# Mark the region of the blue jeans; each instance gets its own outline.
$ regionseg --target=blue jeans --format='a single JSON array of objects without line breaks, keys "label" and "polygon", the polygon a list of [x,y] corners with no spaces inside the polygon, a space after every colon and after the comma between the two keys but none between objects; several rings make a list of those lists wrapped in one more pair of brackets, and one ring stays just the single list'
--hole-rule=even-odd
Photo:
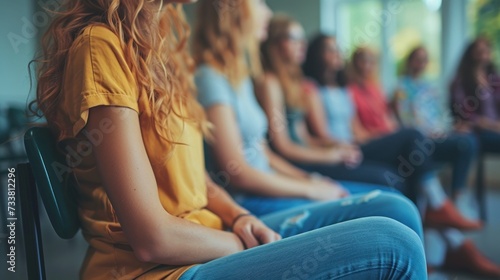
[{"label": "blue jeans", "polygon": [[[236,202],[256,216],[260,216],[292,208],[304,206],[316,202],[311,200],[302,198],[286,198],[266,197],[254,195],[246,195],[235,195],[234,198]],[[399,193],[398,191],[392,188],[376,185],[361,183],[339,181],[340,184],[352,194],[366,193],[378,189],[386,191]]]},{"label": "blue jeans", "polygon": [[264,223],[282,235],[283,240],[264,245],[195,266],[185,272],[180,278],[181,280],[242,279],[396,279],[427,279],[426,266],[422,241],[422,229],[419,215],[414,205],[408,199],[396,194],[379,192],[362,195],[355,195],[348,198],[332,202],[316,203],[267,215],[261,218]]},{"label": "blue jeans", "polygon": [[480,144],[481,151],[487,153],[496,153],[496,154],[500,153],[500,133],[498,132],[486,130],[479,130],[476,134]]},{"label": "blue jeans", "polygon": [[[423,177],[434,170],[432,157],[427,155],[424,150],[429,141],[417,130],[408,128],[404,128],[389,134],[372,140],[360,146],[364,159],[362,163],[356,168],[348,168],[342,164],[306,164],[294,162],[297,167],[311,172],[314,171],[330,177],[336,180],[344,180],[390,186],[399,190],[416,202],[420,190]],[[422,161],[415,164],[415,160]]]},{"label": "blue jeans", "polygon": [[479,149],[479,145],[478,141],[473,134],[457,133],[452,133],[443,138],[433,139],[435,144],[435,150],[433,156],[434,160],[439,163],[449,163],[453,166],[452,185],[452,192],[453,194],[464,189],[467,185],[467,181],[471,166],[477,155]]}]

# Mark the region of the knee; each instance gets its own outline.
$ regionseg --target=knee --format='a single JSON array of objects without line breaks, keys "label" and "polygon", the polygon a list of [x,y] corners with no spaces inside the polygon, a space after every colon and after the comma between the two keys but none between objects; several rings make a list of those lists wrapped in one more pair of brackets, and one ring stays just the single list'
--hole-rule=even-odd
[{"label": "knee", "polygon": [[380,193],[376,200],[378,205],[374,205],[372,209],[378,209],[379,215],[393,219],[405,225],[411,229],[422,239],[423,237],[422,220],[419,212],[416,206],[411,200],[404,196],[400,194],[392,193],[386,193]]},{"label": "knee", "polygon": [[[409,248],[413,252],[417,252],[417,256],[424,256],[423,242],[417,234],[407,226],[400,222],[391,218],[385,217],[369,217],[366,219],[370,219],[370,230],[376,238],[376,239],[379,244],[383,244],[390,243],[394,241],[396,243],[400,242],[402,244],[395,244],[394,248],[401,248],[405,251],[405,248]],[[401,253],[405,253],[402,250]]]},{"label": "knee", "polygon": [[[416,233],[406,226],[394,220],[380,217],[373,217],[370,223],[372,224],[371,231],[374,237],[374,246],[379,253],[380,262],[386,267],[391,267],[392,271],[387,273],[399,275],[396,279],[424,279],[426,272],[426,265],[424,249],[422,241]],[[384,256],[391,256],[389,259]]]},{"label": "knee", "polygon": [[406,147],[411,152],[417,150],[422,150],[426,155],[430,154],[434,151],[435,147],[434,141],[429,138],[425,137],[421,132],[415,129],[411,128],[406,128],[399,131],[400,135],[401,141]]}]

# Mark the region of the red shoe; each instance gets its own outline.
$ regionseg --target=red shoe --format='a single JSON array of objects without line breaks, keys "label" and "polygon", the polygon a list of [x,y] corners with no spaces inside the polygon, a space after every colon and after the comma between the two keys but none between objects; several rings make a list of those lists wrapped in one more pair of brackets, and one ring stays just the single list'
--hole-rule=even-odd
[{"label": "red shoe", "polygon": [[479,276],[486,277],[494,279],[500,279],[500,267],[499,267],[484,256],[474,245],[471,240],[466,240],[459,248],[453,251],[449,250],[447,253],[444,266],[442,266],[446,269],[470,273]]},{"label": "red shoe", "polygon": [[427,275],[429,275],[435,272],[435,267],[431,266],[428,264],[427,265]]},{"label": "red shoe", "polygon": [[450,200],[446,200],[442,207],[438,209],[428,209],[425,215],[424,224],[429,227],[438,228],[450,227],[462,230],[478,230],[483,227],[482,223],[477,221],[472,221],[467,219],[461,215],[451,202]]}]

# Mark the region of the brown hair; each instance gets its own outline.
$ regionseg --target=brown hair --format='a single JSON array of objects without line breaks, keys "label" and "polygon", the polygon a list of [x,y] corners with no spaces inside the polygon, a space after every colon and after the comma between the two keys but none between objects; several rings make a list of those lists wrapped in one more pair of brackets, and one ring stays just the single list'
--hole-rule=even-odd
[{"label": "brown hair", "polygon": [[277,15],[272,18],[269,25],[268,37],[266,41],[262,43],[261,48],[263,66],[265,71],[275,74],[278,78],[284,93],[286,105],[292,108],[304,109],[302,81],[303,81],[303,74],[300,65],[291,65],[285,62],[283,58],[280,54],[280,44],[283,39],[287,38],[290,27],[299,23],[289,16],[282,14],[281,15]]},{"label": "brown hair", "polygon": [[409,75],[411,71],[410,67],[411,65],[412,60],[416,58],[415,57],[419,51],[422,51],[427,52],[426,48],[422,45],[420,45],[418,46],[413,48],[409,53],[405,60],[404,70],[404,74]]},{"label": "brown hair", "polygon": [[[36,100],[30,103],[30,111],[39,116],[44,115],[49,123],[56,131],[60,131],[55,116],[58,101],[62,93],[62,80],[65,70],[65,65],[69,50],[77,36],[86,26],[96,23],[104,24],[119,37],[126,61],[137,81],[139,91],[146,94],[151,104],[153,112],[152,116],[157,134],[173,143],[174,139],[164,133],[168,125],[169,115],[173,113],[185,120],[193,121],[202,127],[205,123],[205,117],[202,109],[193,96],[195,89],[193,79],[194,64],[187,51],[187,40],[190,32],[180,5],[169,4],[162,8],[163,2],[143,0],[66,0],[62,6],[61,10],[55,13],[54,20],[42,38],[42,57],[34,62],[38,65]],[[176,110],[174,103],[182,104],[187,109],[182,112]]]},{"label": "brown hair", "polygon": [[233,86],[236,86],[249,75],[256,77],[261,74],[261,67],[258,55],[258,41],[255,37],[253,19],[255,11],[255,5],[252,0],[206,0],[200,2],[198,7],[197,22],[195,29],[193,43],[193,55],[197,65],[207,63],[225,75]]},{"label": "brown hair", "polygon": [[[350,61],[347,66],[347,74],[349,83],[363,84],[363,79],[361,76],[360,70],[358,66],[359,62],[367,56],[375,56],[375,54],[370,48],[366,47],[358,47],[353,53]],[[375,73],[372,76],[368,78],[370,82],[374,82],[378,79]]]},{"label": "brown hair", "polygon": [[[480,44],[485,44],[491,48],[491,43],[487,38],[483,37],[479,37],[474,40],[470,42],[463,54],[459,64],[455,78],[452,85],[458,86],[462,86],[465,92],[466,96],[474,96],[479,84],[476,72],[479,68],[479,64],[474,56],[475,51]],[[488,76],[497,74],[496,68],[493,62],[489,62],[485,69]]]}]

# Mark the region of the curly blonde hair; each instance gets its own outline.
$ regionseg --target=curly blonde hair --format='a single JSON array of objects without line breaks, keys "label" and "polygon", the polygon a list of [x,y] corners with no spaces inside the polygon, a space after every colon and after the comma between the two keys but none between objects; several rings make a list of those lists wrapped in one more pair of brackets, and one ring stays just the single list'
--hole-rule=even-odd
[{"label": "curly blonde hair", "polygon": [[206,0],[199,3],[197,18],[193,41],[193,55],[197,65],[205,63],[210,65],[225,75],[233,86],[237,86],[242,80],[249,76],[258,77],[262,72],[260,63],[258,45],[258,40],[255,35],[254,24],[254,15],[256,8],[253,0]]},{"label": "curly blonde hair", "polygon": [[[55,114],[62,91],[62,81],[69,49],[80,32],[89,25],[96,23],[104,24],[119,38],[127,63],[137,82],[139,91],[146,93],[153,111],[152,117],[155,124],[155,132],[172,143],[175,141],[163,133],[168,126],[169,115],[174,114],[188,121],[193,121],[204,131],[205,117],[203,110],[194,97],[195,89],[193,78],[194,64],[187,50],[187,46],[190,30],[185,20],[181,5],[168,4],[163,7],[163,1],[145,0],[66,0],[59,11],[55,12],[55,17],[42,39],[42,57],[36,60],[38,82],[35,100],[30,103],[30,111],[39,116],[45,116],[50,126],[58,132],[60,131]],[[179,111],[174,103],[181,104],[187,110]]]}]

